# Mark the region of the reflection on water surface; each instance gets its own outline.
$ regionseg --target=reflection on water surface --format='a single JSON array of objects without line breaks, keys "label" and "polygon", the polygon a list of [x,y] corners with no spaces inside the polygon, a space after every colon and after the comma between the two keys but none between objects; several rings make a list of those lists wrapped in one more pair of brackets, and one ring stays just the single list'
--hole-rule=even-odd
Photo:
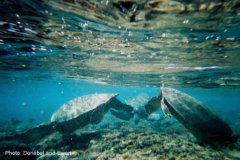
[{"label": "reflection on water surface", "polygon": [[143,0],[139,1],[131,0],[126,1],[118,0],[87,1],[77,0],[57,0],[51,1],[43,0],[39,1],[35,0],[8,1],[4,0],[1,4],[0,39],[0,48],[1,52],[0,71],[1,76],[14,78],[27,77],[31,79],[51,77],[91,80],[113,84],[158,86],[163,84],[170,85],[211,87],[220,86],[238,86],[240,81],[239,76],[239,29],[239,1],[183,1],[157,0],[149,1]]}]

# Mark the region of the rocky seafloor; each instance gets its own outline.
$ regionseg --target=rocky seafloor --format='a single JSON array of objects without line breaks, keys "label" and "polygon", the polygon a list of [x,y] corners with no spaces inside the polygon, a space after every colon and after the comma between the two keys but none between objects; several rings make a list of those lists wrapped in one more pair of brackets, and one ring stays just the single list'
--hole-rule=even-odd
[{"label": "rocky seafloor", "polygon": [[55,158],[60,160],[75,159],[88,159],[93,160],[97,159],[101,160],[116,159],[128,159],[149,160],[147,159],[156,160],[162,159],[173,160],[177,159],[198,160],[221,160],[236,159],[228,155],[224,152],[210,148],[209,146],[202,146],[196,143],[193,137],[189,135],[179,134],[174,134],[160,133],[148,131],[137,131],[128,132],[124,131],[114,130],[103,135],[102,138],[95,140],[91,140],[87,149],[81,150],[73,150],[71,155],[45,155],[38,158],[38,160],[50,159]]},{"label": "rocky seafloor", "polygon": [[[129,122],[119,121],[112,124],[104,123],[104,122],[97,125],[89,125],[70,134],[64,135],[58,132],[51,133],[46,137],[33,144],[23,144],[13,140],[9,141],[2,138],[0,142],[1,154],[1,159],[26,159],[49,160],[105,160],[115,159],[119,160],[123,159],[140,160],[157,160],[161,159],[165,160],[180,160],[184,159],[189,160],[231,160],[237,159],[236,156],[239,156],[240,148],[240,141],[230,146],[222,148],[215,148],[205,145],[200,144],[191,133],[188,132],[182,125],[172,118],[168,118],[157,121],[152,121],[142,120],[138,123],[134,122]],[[28,151],[28,155],[14,156],[8,156],[3,151],[8,149],[12,151],[14,150]],[[1,136],[4,136],[4,131],[1,129]],[[33,155],[38,153],[40,155]]]}]

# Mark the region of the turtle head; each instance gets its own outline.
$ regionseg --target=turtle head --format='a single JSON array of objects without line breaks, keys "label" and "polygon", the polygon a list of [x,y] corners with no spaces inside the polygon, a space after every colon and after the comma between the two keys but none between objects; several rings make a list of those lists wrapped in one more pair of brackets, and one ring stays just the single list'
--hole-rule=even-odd
[{"label": "turtle head", "polygon": [[162,98],[161,93],[160,95],[155,97],[151,98],[145,106],[145,112],[149,115],[154,112],[158,109],[160,109],[161,108],[160,103]]}]

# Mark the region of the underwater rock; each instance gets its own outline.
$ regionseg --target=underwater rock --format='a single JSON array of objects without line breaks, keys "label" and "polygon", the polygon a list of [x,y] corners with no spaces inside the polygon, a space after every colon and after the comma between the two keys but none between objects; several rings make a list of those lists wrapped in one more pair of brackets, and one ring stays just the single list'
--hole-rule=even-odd
[{"label": "underwater rock", "polygon": [[142,93],[140,94],[139,94],[136,96],[131,97],[126,100],[125,103],[129,105],[134,107],[135,110],[139,110],[139,108],[144,107],[142,106],[146,105],[149,100],[149,98],[147,94]]},{"label": "underwater rock", "polygon": [[151,121],[158,121],[163,119],[164,118],[160,113],[159,114],[160,110],[155,111],[154,113],[152,113],[148,116],[148,120]]},{"label": "underwater rock", "polygon": [[[183,159],[230,159],[220,151],[212,149],[211,147],[202,146],[195,143],[194,137],[188,131],[181,131],[185,127],[173,125],[164,125],[165,121],[158,121],[159,125],[164,127],[165,129],[157,132],[146,126],[142,129],[138,128],[130,129],[132,127],[126,123],[123,127],[116,129],[103,130],[85,127],[81,129],[77,130],[70,134],[64,134],[56,132],[42,139],[39,139],[37,144],[31,149],[41,151],[49,152],[60,151],[54,155],[46,154],[37,157],[38,160],[53,159],[63,160],[86,159],[96,159],[100,160],[107,159],[135,159],[144,160],[149,159],[153,160],[164,159],[174,159],[178,160]],[[238,150],[240,149],[235,147],[232,151]],[[172,132],[168,132],[170,128],[173,128]],[[179,124],[175,119],[170,118]],[[171,120],[168,117],[166,121]],[[175,132],[180,129],[179,133]],[[65,155],[60,153],[67,153]]]},{"label": "underwater rock", "polygon": [[55,123],[48,123],[50,124],[46,124],[40,125],[36,127],[30,129],[24,132],[20,133],[8,138],[8,139],[12,139],[28,144],[34,144],[36,143],[43,138],[47,136],[56,131],[54,127]]},{"label": "underwater rock", "polygon": [[[67,135],[63,137],[58,145],[61,146],[67,145],[69,150],[69,151],[79,149],[87,149],[91,140],[97,139],[101,138],[102,132],[100,131],[91,131],[87,132],[82,132],[79,134],[75,134]],[[76,143],[77,142],[79,143]]]},{"label": "underwater rock", "polygon": [[232,134],[232,130],[226,122],[225,122],[207,108],[207,107],[197,100],[190,96],[177,90],[171,88],[167,88],[163,87],[165,88],[161,88],[163,99],[164,104],[165,104],[171,114],[181,123],[198,139],[202,142],[204,143],[211,144],[226,144],[234,142],[235,138]]},{"label": "underwater rock", "polygon": [[50,134],[42,139],[37,141],[33,148],[35,149],[33,150],[49,151],[55,149],[60,149],[59,147],[57,148],[58,145],[57,145],[59,142],[60,141],[63,139],[63,135],[61,133],[57,132],[52,132],[54,133]]},{"label": "underwater rock", "polygon": [[[23,151],[29,151],[29,153],[32,149],[27,145],[23,143],[17,141],[11,140],[13,141],[9,140],[11,141],[2,140],[4,141],[0,141],[0,159],[3,160],[16,160],[23,159],[27,158],[23,155]],[[28,155],[30,156],[27,156],[29,160],[32,160],[36,159],[36,156],[32,155]]]},{"label": "underwater rock", "polygon": [[35,150],[50,151],[54,150],[63,151],[65,152],[74,150],[78,149],[82,149],[83,150],[87,148],[88,148],[89,145],[91,140],[95,140],[101,138],[102,133],[101,131],[91,130],[93,131],[88,131],[80,130],[80,131],[72,133],[73,134],[62,134],[58,132],[54,132],[54,133],[46,137],[37,143],[34,147]]},{"label": "underwater rock", "polygon": [[[102,138],[97,140],[97,142],[93,143],[86,151],[88,154],[88,156],[94,155],[98,155],[96,159],[102,160],[103,159],[133,159],[144,160],[149,159],[153,160],[164,159],[178,159],[176,160],[185,159],[228,159],[222,153],[209,147],[205,147],[194,143],[194,138],[190,136],[190,139],[188,133],[184,134],[170,134],[166,132],[154,132],[150,130],[140,130],[128,131],[119,129],[121,130],[113,130],[104,134]],[[123,134],[121,133],[126,133],[127,135]]]},{"label": "underwater rock", "polygon": [[110,109],[104,116],[104,117],[101,121],[100,123],[96,124],[91,124],[85,127],[84,128],[84,129],[89,128],[87,129],[92,128],[89,130],[93,130],[95,129],[99,130],[106,129],[115,129],[119,128],[124,124],[129,122],[131,121],[127,121],[119,118],[112,114],[111,111],[113,109]]},{"label": "underwater rock", "polygon": [[50,155],[43,155],[37,158],[37,160],[57,160],[61,158],[61,156],[59,155],[52,155],[48,154]]},{"label": "underwater rock", "polygon": [[136,96],[130,98],[125,101],[126,103],[127,104],[133,107],[134,109],[134,114],[138,116],[140,118],[147,118],[148,115],[146,113],[145,108],[144,106],[148,103],[149,99],[148,95],[146,94],[140,93],[142,94],[139,94]]}]

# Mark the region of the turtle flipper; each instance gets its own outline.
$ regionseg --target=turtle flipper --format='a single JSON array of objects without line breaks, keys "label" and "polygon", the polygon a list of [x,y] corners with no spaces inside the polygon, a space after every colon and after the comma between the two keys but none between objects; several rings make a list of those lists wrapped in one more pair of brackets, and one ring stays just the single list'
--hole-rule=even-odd
[{"label": "turtle flipper", "polygon": [[164,96],[161,101],[161,108],[165,117],[167,117],[171,116],[171,115],[169,110],[164,102]]}]

